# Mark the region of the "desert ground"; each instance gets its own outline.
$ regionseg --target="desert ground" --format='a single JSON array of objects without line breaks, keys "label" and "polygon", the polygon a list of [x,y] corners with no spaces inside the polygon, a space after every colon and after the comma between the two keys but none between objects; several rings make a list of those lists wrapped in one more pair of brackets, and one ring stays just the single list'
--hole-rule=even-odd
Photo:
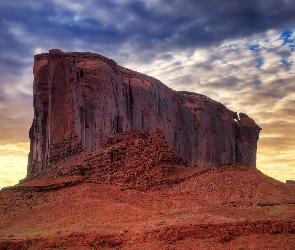
[{"label": "desert ground", "polygon": [[80,176],[74,176],[50,178],[41,178],[6,188],[2,189],[0,193],[0,249],[240,249],[295,249],[295,190],[293,185],[281,183],[263,174],[254,167],[247,165],[228,165],[206,171],[195,168],[187,168],[186,175],[180,177],[177,173],[169,177],[169,181],[158,183],[144,190],[130,188],[123,185],[107,184],[88,180]]}]

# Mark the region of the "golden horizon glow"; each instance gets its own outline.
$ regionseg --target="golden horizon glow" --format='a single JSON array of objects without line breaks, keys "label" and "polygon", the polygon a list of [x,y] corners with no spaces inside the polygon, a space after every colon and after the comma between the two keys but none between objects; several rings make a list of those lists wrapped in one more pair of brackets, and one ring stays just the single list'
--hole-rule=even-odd
[{"label": "golden horizon glow", "polygon": [[7,186],[12,186],[18,184],[19,180],[25,178],[26,174],[28,158],[29,147],[29,143],[19,143],[15,144],[9,144],[4,146],[0,146],[0,189]]},{"label": "golden horizon glow", "polygon": [[[27,156],[29,152],[29,143],[20,143],[18,144],[12,144],[4,146],[0,146],[0,170],[0,189],[4,187],[11,186],[18,184],[20,180],[26,177],[27,163]],[[263,173],[275,179],[284,183],[288,180],[295,180],[295,172],[290,164],[286,163],[270,164],[266,156],[263,155],[264,149],[258,147],[257,160],[257,168]],[[8,152],[8,154],[4,154],[3,156],[3,152]]]}]

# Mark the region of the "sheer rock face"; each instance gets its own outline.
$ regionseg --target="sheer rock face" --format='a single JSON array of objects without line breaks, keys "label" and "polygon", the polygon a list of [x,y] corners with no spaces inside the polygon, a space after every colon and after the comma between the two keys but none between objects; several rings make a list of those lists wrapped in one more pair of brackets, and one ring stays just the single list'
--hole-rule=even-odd
[{"label": "sheer rock face", "polygon": [[31,146],[28,165],[28,177],[67,156],[81,152],[82,150],[95,151],[102,147],[102,142],[109,137],[130,130],[141,130],[151,134],[158,126],[162,129],[168,144],[175,154],[180,155],[192,166],[197,165],[201,167],[208,168],[227,163],[239,163],[255,165],[257,145],[260,129],[253,120],[245,114],[238,115],[221,104],[202,95],[188,92],[180,92],[172,90],[156,79],[122,67],[118,65],[112,60],[100,55],[92,53],[65,53],[56,49],[43,54],[36,55],[34,65],[34,118],[30,133]]}]

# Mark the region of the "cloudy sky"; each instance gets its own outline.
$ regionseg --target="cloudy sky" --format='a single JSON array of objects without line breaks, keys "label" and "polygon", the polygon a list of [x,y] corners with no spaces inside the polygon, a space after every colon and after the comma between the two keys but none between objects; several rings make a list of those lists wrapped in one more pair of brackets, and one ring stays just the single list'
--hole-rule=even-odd
[{"label": "cloudy sky", "polygon": [[33,119],[32,94],[33,77],[32,72],[34,54],[45,52],[53,48],[58,48],[64,51],[87,51],[102,54],[115,60],[118,64],[155,77],[173,89],[192,91],[206,95],[222,103],[233,111],[244,112],[254,119],[262,129],[259,143],[257,167],[263,172],[283,182],[287,179],[295,179],[295,51],[295,1],[291,0],[123,0],[85,0],[81,1],[73,0],[11,1],[0,0],[0,170],[0,187],[14,184],[25,176],[29,146],[28,131]]}]

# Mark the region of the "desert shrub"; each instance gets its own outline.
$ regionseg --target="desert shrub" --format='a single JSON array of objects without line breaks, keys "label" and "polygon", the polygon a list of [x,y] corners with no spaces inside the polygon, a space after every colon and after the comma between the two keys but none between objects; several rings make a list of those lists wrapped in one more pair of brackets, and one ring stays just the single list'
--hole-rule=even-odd
[{"label": "desert shrub", "polygon": [[166,224],[166,220],[162,220],[154,224],[157,226],[160,226],[164,224]]}]

